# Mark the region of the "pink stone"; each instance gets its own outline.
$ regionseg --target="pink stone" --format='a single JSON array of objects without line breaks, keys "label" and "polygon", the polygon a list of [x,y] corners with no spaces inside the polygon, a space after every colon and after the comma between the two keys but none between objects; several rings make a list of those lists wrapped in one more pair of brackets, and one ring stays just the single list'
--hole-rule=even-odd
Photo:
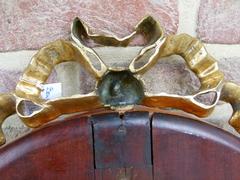
[{"label": "pink stone", "polygon": [[[7,70],[0,69],[0,94],[3,93],[13,92],[15,90],[16,84],[18,83],[20,76],[21,78],[22,73],[21,71],[17,71]],[[55,70],[53,70],[46,83],[50,83],[57,82],[57,75]]]},{"label": "pink stone", "polygon": [[6,93],[11,92],[15,90],[16,84],[18,81],[21,74],[21,72],[19,71],[12,71],[4,70],[0,69],[0,94],[2,93]]},{"label": "pink stone", "polygon": [[211,43],[235,44],[240,43],[240,1],[238,0],[201,0],[199,12],[198,22],[198,26],[197,31],[198,31],[198,35],[204,42]]},{"label": "pink stone", "polygon": [[240,84],[240,70],[239,72],[240,66],[240,57],[234,57],[230,58],[221,58],[218,63],[219,63],[219,69],[224,72],[225,78],[226,80],[231,81],[238,84],[239,86]]},{"label": "pink stone", "polygon": [[129,34],[140,19],[147,15],[151,15],[161,22],[162,25],[168,34],[176,33],[178,25],[178,15],[177,2],[174,0],[123,0],[70,0],[52,1],[30,0],[12,0],[10,1],[4,1],[0,3],[0,26],[1,30],[0,35],[0,51],[7,51],[25,49],[34,49],[39,48],[48,42],[60,38],[66,39],[70,37],[70,25],[74,17],[78,16],[88,24],[94,32],[98,32],[118,35],[121,37]]}]

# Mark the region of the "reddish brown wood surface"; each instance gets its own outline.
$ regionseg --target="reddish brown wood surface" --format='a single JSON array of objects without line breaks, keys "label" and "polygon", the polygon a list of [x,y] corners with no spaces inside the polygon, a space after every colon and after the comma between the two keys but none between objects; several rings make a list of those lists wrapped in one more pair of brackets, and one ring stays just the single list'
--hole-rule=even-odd
[{"label": "reddish brown wood surface", "polygon": [[182,180],[190,179],[191,180],[240,180],[240,140],[237,138],[217,128],[208,125],[201,122],[179,117],[168,115],[158,114],[153,117],[152,127],[154,175],[155,179]]},{"label": "reddish brown wood surface", "polygon": [[94,179],[94,168],[93,157],[91,123],[85,118],[80,118],[63,122],[59,122],[51,126],[44,128],[25,137],[7,146],[0,150],[0,180],[49,180],[62,179],[66,180],[77,179]]},{"label": "reddish brown wood surface", "polygon": [[148,113],[136,112],[130,112],[120,119],[117,114],[95,115],[89,119],[76,116],[50,125],[34,132],[0,149],[0,180],[28,180],[49,179],[53,180],[64,179],[70,180],[87,179],[109,180],[114,179],[135,179],[139,180],[158,179],[195,180],[210,179],[219,180],[223,179],[230,180],[239,180],[240,174],[240,140],[233,136],[219,129],[198,121],[191,120],[170,115],[157,114],[153,116],[153,120],[149,119]]}]

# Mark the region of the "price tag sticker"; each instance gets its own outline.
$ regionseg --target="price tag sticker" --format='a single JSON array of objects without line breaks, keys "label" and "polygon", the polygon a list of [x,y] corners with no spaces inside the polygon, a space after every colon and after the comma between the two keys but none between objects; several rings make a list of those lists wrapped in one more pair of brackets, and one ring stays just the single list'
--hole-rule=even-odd
[{"label": "price tag sticker", "polygon": [[54,99],[62,96],[62,84],[60,83],[52,83],[50,84],[43,84],[42,87],[41,98],[47,100]]}]

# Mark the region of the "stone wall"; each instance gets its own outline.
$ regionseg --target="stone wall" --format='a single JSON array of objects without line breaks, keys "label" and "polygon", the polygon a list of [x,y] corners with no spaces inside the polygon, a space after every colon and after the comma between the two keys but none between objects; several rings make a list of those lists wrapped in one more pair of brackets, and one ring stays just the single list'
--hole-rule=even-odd
[{"label": "stone wall", "polygon": [[[22,72],[38,49],[48,42],[61,38],[64,39],[69,39],[70,35],[70,24],[74,17],[77,16],[84,20],[91,28],[95,32],[114,34],[121,37],[131,32],[134,26],[144,15],[153,15],[161,24],[165,30],[166,34],[172,34],[187,33],[202,40],[205,44],[208,52],[218,60],[220,69],[225,73],[227,79],[240,83],[240,10],[240,1],[236,0],[122,0],[54,0],[50,1],[46,0],[0,0],[0,93],[13,91]],[[153,69],[144,76],[144,80],[149,90],[153,92],[165,91],[165,92],[181,94],[190,94],[197,90],[199,86],[199,82],[191,71],[190,72],[180,57],[176,56],[159,61]],[[78,64],[70,63],[66,63],[57,66],[47,82],[61,82],[63,85],[63,95],[66,96],[79,93],[87,93],[94,89],[94,81]],[[112,66],[117,65],[126,66],[129,62],[138,52],[140,43],[135,46],[130,48],[95,48],[106,63]],[[206,120],[233,133],[236,133],[227,123],[232,111],[228,104],[220,103],[212,115]],[[8,119],[4,125],[4,130],[9,141],[29,131],[20,121],[15,115]]]}]

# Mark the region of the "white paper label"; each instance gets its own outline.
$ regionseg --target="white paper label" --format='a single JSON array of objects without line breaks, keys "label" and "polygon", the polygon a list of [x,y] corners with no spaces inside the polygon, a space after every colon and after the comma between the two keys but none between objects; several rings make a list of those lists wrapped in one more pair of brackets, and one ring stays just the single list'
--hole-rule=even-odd
[{"label": "white paper label", "polygon": [[41,93],[41,98],[47,100],[54,99],[62,96],[62,84],[60,83],[54,83],[50,84],[44,84],[42,85],[42,89],[43,89]]}]

